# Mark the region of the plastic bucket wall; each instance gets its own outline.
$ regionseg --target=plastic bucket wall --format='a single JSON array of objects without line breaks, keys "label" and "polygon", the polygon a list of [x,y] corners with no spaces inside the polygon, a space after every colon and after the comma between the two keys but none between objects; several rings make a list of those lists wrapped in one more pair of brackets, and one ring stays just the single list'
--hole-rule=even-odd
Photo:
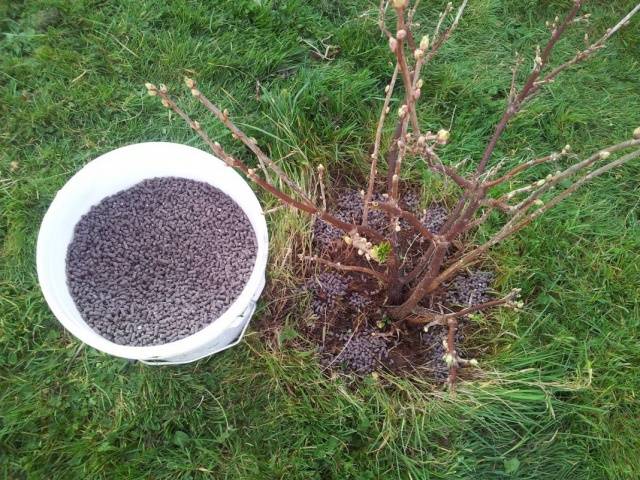
[{"label": "plastic bucket wall", "polygon": [[[240,341],[255,309],[256,302],[264,287],[268,248],[268,233],[262,209],[252,190],[237,172],[212,155],[192,147],[172,143],[152,142],[126,146],[107,153],[89,163],[70,179],[54,198],[43,220],[38,236],[36,261],[40,286],[50,309],[66,329],[83,342],[101,351],[115,356],[152,363],[188,363],[230,347]],[[66,253],[73,236],[75,226],[81,217],[104,198],[131,187],[145,179],[166,176],[181,177],[209,183],[229,195],[243,210],[249,219],[257,238],[257,258],[250,278],[239,296],[224,313],[205,328],[183,339],[162,345],[141,347],[118,345],[102,337],[83,320],[72,299],[66,280]]]}]

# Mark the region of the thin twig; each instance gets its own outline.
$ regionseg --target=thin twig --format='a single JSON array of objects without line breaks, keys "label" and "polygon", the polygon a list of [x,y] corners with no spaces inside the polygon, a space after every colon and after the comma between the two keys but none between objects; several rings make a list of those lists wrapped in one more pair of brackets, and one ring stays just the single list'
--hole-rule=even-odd
[{"label": "thin twig", "polygon": [[230,120],[228,112],[221,109],[210,101],[197,87],[196,83],[193,79],[185,78],[185,83],[190,89],[193,96],[222,123],[231,131],[234,138],[238,139],[254,153],[259,162],[260,166],[264,173],[268,179],[267,166],[287,185],[303,199],[308,202],[309,199],[299,186],[294,183],[284,172],[257,144],[256,140],[249,137]]},{"label": "thin twig", "polygon": [[[241,161],[227,153],[218,142],[214,142],[202,128],[199,122],[193,120],[185,111],[181,109],[169,95],[166,87],[162,85],[158,88],[152,84],[146,84],[150,95],[157,96],[161,99],[163,106],[172,110],[184,120],[208,146],[212,151],[216,155],[228,165],[241,171],[251,180],[283,202],[299,210],[315,216],[348,234],[358,232],[373,240],[381,242],[386,240],[380,233],[366,226],[351,224],[339,219],[333,215],[318,208],[314,203],[309,200],[300,201],[281,191],[267,180],[259,177],[256,172]],[[395,251],[391,253],[395,255]]]},{"label": "thin twig", "polygon": [[377,166],[383,129],[390,102],[398,75],[399,67],[396,63],[391,80],[386,88],[386,94],[385,98],[377,126],[374,143],[373,151],[371,155],[371,164],[367,190],[365,195],[363,207],[362,224],[367,226],[368,222],[369,204],[372,198],[377,172]]},{"label": "thin twig", "polygon": [[458,9],[455,17],[450,27],[446,30],[439,36],[434,35],[434,40],[430,49],[425,55],[425,63],[428,63],[437,53],[442,46],[450,37],[457,27],[465,9],[468,2],[468,0],[464,0]]},{"label": "thin twig", "polygon": [[411,317],[407,322],[417,325],[422,325],[427,324],[427,327],[438,325],[446,325],[449,318],[460,318],[470,314],[499,306],[517,307],[521,305],[514,303],[520,292],[520,289],[514,289],[508,294],[501,298],[481,303],[467,307],[457,311],[444,314],[433,312],[423,308],[418,308],[414,309],[415,317]]},{"label": "thin twig", "polygon": [[325,169],[323,165],[319,164],[317,168],[318,173],[319,177],[319,182],[321,194],[322,208],[323,212],[327,210],[326,196],[325,192],[324,175]]},{"label": "thin twig", "polygon": [[415,104],[413,96],[412,79],[404,52],[404,43],[407,33],[407,28],[404,17],[405,11],[405,7],[401,6],[395,8],[397,15],[397,28],[395,40],[395,47],[393,47],[394,43],[390,41],[390,46],[393,46],[392,50],[396,57],[405,89],[405,103],[409,117],[411,121],[412,128],[416,135],[419,135],[420,130],[415,109]]},{"label": "thin twig", "polygon": [[342,271],[363,273],[374,277],[385,284],[388,280],[387,276],[381,273],[369,268],[351,265],[344,265],[339,262],[334,262],[315,256],[298,255],[301,260],[311,261]]},{"label": "thin twig", "polygon": [[414,214],[401,208],[395,204],[388,202],[382,203],[374,202],[373,204],[374,208],[379,209],[384,211],[394,218],[403,218],[419,233],[426,239],[432,242],[439,240],[437,236],[430,232]]},{"label": "thin twig", "polygon": [[457,272],[471,263],[478,257],[487,251],[493,246],[522,229],[545,212],[565,199],[577,190],[580,186],[610,170],[640,156],[640,149],[639,149],[601,167],[589,173],[577,180],[569,187],[534,211],[511,220],[486,242],[467,253],[454,263],[442,272],[427,285],[423,289],[425,295],[433,291],[440,285],[451,278]]},{"label": "thin twig", "polygon": [[590,45],[585,49],[579,52],[571,59],[559,66],[555,68],[542,79],[536,83],[533,89],[532,94],[536,92],[541,86],[553,82],[557,75],[568,68],[589,58],[593,54],[600,49],[604,47],[606,42],[619,30],[626,25],[633,16],[640,11],[640,2],[624,17],[613,27],[608,29],[602,37],[597,41]]},{"label": "thin twig", "polygon": [[476,170],[476,176],[479,176],[484,170],[497,144],[497,142],[506,127],[508,122],[519,112],[523,103],[527,98],[534,86],[548,60],[555,45],[566,29],[576,16],[581,6],[582,0],[575,0],[573,6],[560,25],[555,26],[547,43],[541,53],[537,54],[534,63],[534,67],[521,91],[509,102],[505,111],[485,149],[481,159]]},{"label": "thin twig", "polygon": [[489,180],[484,183],[485,187],[491,188],[512,179],[520,173],[530,168],[540,164],[558,161],[561,157],[568,155],[569,150],[565,148],[561,153],[553,153],[544,157],[527,161],[515,167],[510,171],[504,175],[494,180]]}]

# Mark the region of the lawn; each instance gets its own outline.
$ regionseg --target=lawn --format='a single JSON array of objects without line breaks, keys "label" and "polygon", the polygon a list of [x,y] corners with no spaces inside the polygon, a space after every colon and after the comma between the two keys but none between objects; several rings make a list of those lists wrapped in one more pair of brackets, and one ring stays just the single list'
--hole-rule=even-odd
[{"label": "lawn", "polygon": [[[182,75],[189,74],[277,159],[282,157],[292,175],[307,180],[308,168],[323,162],[334,178],[361,179],[387,80],[393,68],[386,43],[377,29],[377,0],[218,0],[214,2],[141,0],[62,1],[36,0],[0,3],[0,463],[0,478],[74,478],[409,479],[640,479],[640,219],[640,161],[602,177],[492,253],[491,263],[498,273],[498,290],[523,287],[524,311],[493,314],[482,318],[467,344],[480,358],[481,376],[459,384],[456,397],[425,382],[369,377],[355,384],[346,378],[326,378],[310,353],[290,347],[301,317],[292,311],[275,343],[259,329],[260,318],[273,314],[274,294],[263,302],[245,340],[239,346],[208,359],[180,367],[151,367],[106,356],[84,346],[62,330],[40,294],[35,271],[35,242],[40,221],[58,188],[90,159],[125,144],[156,140],[179,142],[205,148],[193,132],[145,93],[144,82],[164,83],[182,93]],[[545,34],[544,23],[568,8],[569,0],[472,0],[457,32],[426,72],[420,107],[431,129],[451,126],[452,137],[445,156],[452,162],[478,156],[502,110],[515,50],[530,56]],[[640,19],[636,19],[592,61],[566,74],[530,105],[506,133],[496,154],[513,162],[570,145],[580,154],[627,138],[640,123]],[[272,217],[271,288],[294,283],[285,252],[288,238],[302,239],[308,224],[301,216],[279,210]],[[634,0],[588,2],[591,21],[586,27],[592,38],[634,6]],[[418,14],[425,29],[433,26],[444,1],[424,1]],[[213,137],[248,159],[221,126],[199,115]],[[571,55],[582,43],[582,32],[576,27],[558,47],[557,55]],[[436,198],[435,181],[417,164],[409,171]],[[324,53],[323,42],[337,47],[326,60],[313,53],[314,47]],[[198,110],[185,91],[184,105]]]}]

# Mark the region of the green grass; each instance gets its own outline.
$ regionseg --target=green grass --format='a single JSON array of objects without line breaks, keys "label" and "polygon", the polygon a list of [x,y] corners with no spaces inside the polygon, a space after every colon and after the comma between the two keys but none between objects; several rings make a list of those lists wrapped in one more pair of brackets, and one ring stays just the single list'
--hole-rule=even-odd
[{"label": "green grass", "polygon": [[[355,389],[344,379],[326,380],[308,352],[268,348],[260,332],[253,330],[240,346],[190,366],[153,368],[110,358],[82,345],[63,331],[46,306],[38,287],[33,258],[38,224],[57,189],[88,160],[119,146],[140,141],[165,140],[203,146],[191,132],[144,92],[144,81],[163,82],[182,92],[181,75],[189,73],[277,158],[287,155],[287,168],[297,175],[308,175],[306,168],[322,161],[333,175],[362,176],[384,86],[392,67],[387,49],[375,26],[377,1],[292,0],[166,1],[41,1],[0,3],[0,425],[0,478],[230,478],[345,479],[407,478],[640,479],[640,375],[640,222],[640,166],[637,162],[602,178],[493,253],[501,289],[521,285],[528,307],[522,314],[499,313],[483,321],[468,344],[481,347],[482,378],[461,384],[456,398],[429,386],[391,379],[391,387],[370,377]],[[514,51],[529,53],[544,37],[544,21],[567,8],[568,0],[473,0],[454,37],[426,73],[421,108],[426,128],[452,125],[452,139],[445,156],[453,162],[478,154],[502,108]],[[637,72],[640,66],[640,40],[637,19],[589,64],[567,74],[529,107],[507,132],[496,153],[517,160],[571,144],[579,154],[627,137],[640,122]],[[592,37],[631,7],[633,0],[590,4]],[[304,39],[316,44],[330,35],[326,42],[341,48],[332,62],[314,60]],[[274,245],[272,281],[284,281],[287,267],[278,262],[288,238],[280,232]],[[270,227],[298,231],[305,223],[278,212]],[[559,45],[558,56],[571,54],[581,43],[581,33],[572,33]],[[212,135],[245,156],[221,127],[206,119]],[[434,12],[443,2],[424,2],[420,15],[425,26],[433,26]],[[409,174],[431,186],[435,182],[416,164]],[[291,329],[303,318],[288,318]],[[263,86],[256,99],[256,80]]]}]

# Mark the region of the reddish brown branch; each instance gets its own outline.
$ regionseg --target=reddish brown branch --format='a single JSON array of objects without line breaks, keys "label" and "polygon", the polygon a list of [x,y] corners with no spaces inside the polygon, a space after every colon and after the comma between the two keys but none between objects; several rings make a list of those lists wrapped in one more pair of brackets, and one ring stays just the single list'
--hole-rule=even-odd
[{"label": "reddish brown branch", "polygon": [[404,43],[407,36],[407,31],[408,27],[405,23],[405,13],[406,5],[403,5],[402,2],[394,2],[394,6],[397,16],[397,29],[395,38],[390,43],[391,50],[395,53],[398,64],[405,89],[405,103],[407,110],[414,132],[418,135],[420,130],[415,109],[415,102],[412,85],[412,78],[409,69],[404,51]]},{"label": "reddish brown branch", "polygon": [[[425,295],[433,291],[440,285],[454,276],[458,271],[474,262],[480,256],[486,252],[493,246],[522,229],[545,212],[565,199],[587,182],[603,174],[612,169],[640,156],[640,148],[615,160],[597,169],[590,172],[577,180],[573,184],[551,199],[545,202],[538,208],[531,212],[523,211],[512,219],[487,241],[464,255],[443,271],[429,283],[424,285],[422,291]],[[626,144],[636,141],[640,143],[640,139],[622,143]],[[586,160],[593,160],[593,155]],[[584,165],[585,161],[579,163]]]},{"label": "reddish brown branch", "polygon": [[185,82],[194,97],[223,124],[232,132],[233,137],[239,140],[255,154],[263,171],[267,177],[266,165],[276,174],[280,180],[287,185],[303,199],[308,202],[309,200],[306,195],[282,170],[257,144],[254,138],[250,138],[231,121],[227,110],[222,110],[214,104],[196,87],[196,83],[193,79],[185,78]]},{"label": "reddish brown branch", "polygon": [[472,188],[473,184],[457,172],[455,168],[444,165],[442,161],[432,148],[426,145],[423,152],[423,156],[429,168],[450,178],[459,186],[464,189]]},{"label": "reddish brown branch", "polygon": [[542,79],[536,83],[533,89],[532,94],[534,93],[543,85],[551,83],[562,71],[587,59],[593,54],[605,46],[606,42],[619,30],[626,25],[631,18],[633,16],[640,11],[640,2],[624,17],[613,27],[608,29],[602,37],[597,41],[590,45],[585,49],[579,52],[571,59],[555,68]]},{"label": "reddish brown branch", "polygon": [[172,110],[178,115],[202,138],[212,151],[216,155],[228,165],[241,171],[251,180],[289,206],[313,215],[346,233],[357,232],[379,242],[385,241],[385,237],[369,227],[347,223],[341,220],[327,212],[323,211],[310,201],[299,201],[280,190],[266,180],[259,177],[256,172],[241,161],[228,154],[218,142],[214,142],[202,128],[200,124],[192,119],[187,113],[178,106],[168,94],[166,87],[162,85],[158,88],[152,84],[147,84],[147,89],[152,96],[157,96],[161,99],[163,106]]},{"label": "reddish brown branch", "polygon": [[395,204],[387,202],[388,203],[382,203],[374,202],[373,207],[384,211],[394,218],[403,218],[418,232],[426,239],[432,242],[443,240],[430,232],[414,214],[408,211],[402,209]]},{"label": "reddish brown branch", "polygon": [[536,81],[539,77],[542,69],[546,64],[556,43],[577,14],[582,4],[582,0],[575,0],[573,6],[562,22],[554,28],[550,37],[541,54],[537,55],[535,60],[533,69],[522,89],[508,105],[491,138],[484,151],[476,172],[477,177],[484,171],[501,135],[505,129],[508,123],[520,110],[523,103],[529,95],[534,87]]},{"label": "reddish brown branch", "polygon": [[514,289],[508,294],[501,298],[485,302],[467,307],[457,311],[444,314],[433,312],[423,308],[417,308],[414,310],[415,316],[408,319],[408,322],[415,325],[425,325],[429,326],[440,325],[446,325],[447,321],[452,318],[460,318],[473,313],[493,308],[498,306],[519,307],[523,305],[514,301],[520,293],[520,289]]},{"label": "reddish brown branch", "polygon": [[385,285],[388,281],[387,276],[381,273],[369,268],[351,265],[344,265],[338,262],[334,262],[315,256],[298,255],[301,260],[312,261],[341,271],[362,273],[374,277]]},{"label": "reddish brown branch", "polygon": [[553,153],[547,156],[525,162],[517,166],[504,175],[496,179],[484,182],[484,186],[491,188],[512,179],[522,172],[530,168],[540,164],[557,161],[564,155],[568,154],[568,149],[565,148],[561,153]]}]

